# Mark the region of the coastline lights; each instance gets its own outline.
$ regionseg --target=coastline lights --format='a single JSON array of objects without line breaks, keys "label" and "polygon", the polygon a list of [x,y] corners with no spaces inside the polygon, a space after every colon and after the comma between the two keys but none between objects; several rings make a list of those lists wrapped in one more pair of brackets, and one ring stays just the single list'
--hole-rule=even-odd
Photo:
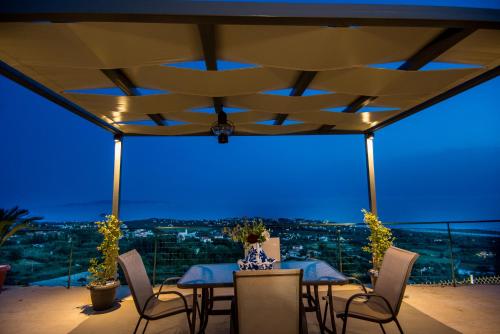
[{"label": "coastline lights", "polygon": [[218,114],[218,120],[212,125],[211,130],[218,138],[218,143],[220,144],[224,144],[228,143],[229,139],[229,137],[234,131],[234,125],[227,120],[227,115],[224,111],[220,111]]}]

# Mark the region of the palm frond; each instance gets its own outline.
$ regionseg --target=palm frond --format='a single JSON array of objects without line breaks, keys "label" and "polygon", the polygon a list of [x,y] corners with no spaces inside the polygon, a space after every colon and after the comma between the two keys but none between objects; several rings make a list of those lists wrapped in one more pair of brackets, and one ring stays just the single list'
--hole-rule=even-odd
[{"label": "palm frond", "polygon": [[12,228],[4,235],[3,234],[0,240],[0,248],[3,244],[3,243],[18,231],[26,228],[30,225],[30,224],[26,222],[24,223],[18,224]]},{"label": "palm frond", "polygon": [[10,209],[0,209],[0,247],[8,239],[17,232],[30,226],[35,221],[43,219],[42,217],[29,217],[29,211],[25,209],[21,209],[17,206]]}]

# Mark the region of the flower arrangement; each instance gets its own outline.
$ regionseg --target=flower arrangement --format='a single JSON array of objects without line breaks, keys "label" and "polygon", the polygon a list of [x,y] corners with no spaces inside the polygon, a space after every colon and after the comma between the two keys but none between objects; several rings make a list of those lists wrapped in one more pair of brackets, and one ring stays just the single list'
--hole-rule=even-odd
[{"label": "flower arrangement", "polygon": [[393,242],[395,239],[392,234],[391,230],[383,225],[376,215],[364,209],[362,211],[364,215],[364,221],[368,226],[370,230],[370,234],[368,237],[368,244],[361,249],[364,251],[372,254],[372,259],[373,271],[378,271],[380,268],[385,253],[390,246],[392,246]]},{"label": "flower arrangement", "polygon": [[224,227],[223,233],[229,236],[233,241],[237,242],[241,242],[247,250],[251,244],[257,243],[261,244],[270,238],[270,234],[266,227],[261,219],[254,219],[250,224],[246,219],[242,225],[239,224],[232,228]]},{"label": "flower arrangement", "polygon": [[89,268],[91,283],[92,286],[102,286],[107,284],[116,280],[117,266],[117,260],[119,253],[119,247],[118,242],[122,234],[120,227],[121,223],[114,215],[107,215],[105,221],[100,221],[96,222],[98,228],[98,232],[103,235],[103,241],[96,249],[102,253],[101,258],[91,258]]}]

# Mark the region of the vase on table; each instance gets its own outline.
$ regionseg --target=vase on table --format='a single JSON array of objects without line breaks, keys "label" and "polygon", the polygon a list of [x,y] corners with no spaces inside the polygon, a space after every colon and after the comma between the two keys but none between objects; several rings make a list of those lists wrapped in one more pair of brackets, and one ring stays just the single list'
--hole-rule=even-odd
[{"label": "vase on table", "polygon": [[258,243],[253,243],[248,246],[245,258],[238,260],[238,263],[240,270],[265,270],[273,268],[273,264],[276,260],[273,258],[267,256],[262,248],[261,244],[257,242]]}]

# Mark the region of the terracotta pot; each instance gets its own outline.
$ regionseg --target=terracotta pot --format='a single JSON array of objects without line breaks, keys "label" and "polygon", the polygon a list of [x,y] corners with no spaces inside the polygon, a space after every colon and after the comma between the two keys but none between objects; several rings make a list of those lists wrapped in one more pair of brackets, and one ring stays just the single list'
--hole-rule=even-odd
[{"label": "terracotta pot", "polygon": [[114,304],[116,296],[116,290],[120,285],[119,281],[115,281],[111,283],[106,285],[88,285],[87,287],[90,291],[92,304],[94,311],[102,311],[111,308]]},{"label": "terracotta pot", "polygon": [[1,293],[7,274],[8,270],[9,272],[11,268],[10,265],[0,265],[0,293]]}]

